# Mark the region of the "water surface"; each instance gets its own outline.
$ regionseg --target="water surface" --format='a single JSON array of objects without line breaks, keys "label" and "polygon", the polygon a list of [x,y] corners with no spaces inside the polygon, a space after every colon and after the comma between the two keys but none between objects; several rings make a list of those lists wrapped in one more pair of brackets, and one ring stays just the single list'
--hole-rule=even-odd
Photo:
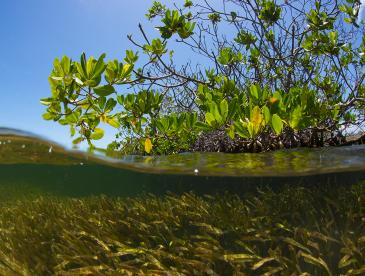
[{"label": "water surface", "polygon": [[163,193],[167,191],[180,192],[193,191],[201,193],[211,193],[229,191],[241,191],[255,189],[261,185],[270,185],[274,188],[281,185],[309,185],[321,183],[338,183],[353,184],[365,179],[365,145],[333,148],[303,149],[284,150],[266,153],[227,154],[221,153],[188,153],[166,156],[128,156],[118,159],[114,159],[71,150],[66,150],[61,146],[31,134],[3,128],[0,132],[0,168],[1,178],[0,183],[25,183],[43,191],[74,196],[80,196],[92,194],[125,195],[132,195],[144,192]]}]

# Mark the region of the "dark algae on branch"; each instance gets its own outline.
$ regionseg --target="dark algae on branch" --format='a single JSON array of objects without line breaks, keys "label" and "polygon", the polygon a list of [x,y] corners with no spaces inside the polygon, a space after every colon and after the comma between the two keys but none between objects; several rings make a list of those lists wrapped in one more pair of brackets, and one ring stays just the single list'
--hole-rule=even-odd
[{"label": "dark algae on branch", "polygon": [[191,147],[190,150],[194,152],[224,152],[228,153],[251,152],[264,152],[281,149],[298,148],[304,147],[311,148],[334,146],[341,146],[361,144],[365,144],[365,134],[343,136],[339,131],[335,134],[330,132],[324,133],[319,133],[308,131],[301,131],[297,133],[291,132],[290,131],[278,137],[274,136],[260,135],[257,137],[256,141],[252,141],[239,137],[230,138],[225,130],[214,130],[200,135]]}]

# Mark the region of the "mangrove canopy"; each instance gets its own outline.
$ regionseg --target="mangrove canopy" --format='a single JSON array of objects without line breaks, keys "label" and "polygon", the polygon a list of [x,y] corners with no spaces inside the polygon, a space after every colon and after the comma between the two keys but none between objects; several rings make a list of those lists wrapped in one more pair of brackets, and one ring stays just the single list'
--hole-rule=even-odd
[{"label": "mangrove canopy", "polygon": [[323,0],[319,1],[299,0],[243,0],[197,1],[186,0],[183,4],[165,4],[155,1],[145,15],[156,28],[155,32],[139,24],[136,28],[139,32],[139,37],[128,35],[131,47],[120,60],[106,60],[105,53],[98,58],[88,57],[83,53],[78,61],[65,56],[55,60],[49,80],[51,87],[51,96],[40,101],[48,107],[42,118],[69,126],[75,144],[85,141],[92,142],[103,137],[103,125],[108,124],[116,129],[116,139],[108,147],[127,154],[136,153],[163,154],[187,151],[223,151],[227,152],[260,151],[286,147],[335,145],[344,143],[346,134],[354,131],[364,123],[365,95],[364,73],[365,55],[365,23],[359,19],[361,0]]}]

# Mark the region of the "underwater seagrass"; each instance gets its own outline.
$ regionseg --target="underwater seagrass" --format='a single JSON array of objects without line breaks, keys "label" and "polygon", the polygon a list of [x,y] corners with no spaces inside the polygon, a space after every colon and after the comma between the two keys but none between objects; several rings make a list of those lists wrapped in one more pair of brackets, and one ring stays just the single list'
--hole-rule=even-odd
[{"label": "underwater seagrass", "polygon": [[159,197],[149,194],[133,198],[116,198],[101,196],[77,199],[35,195],[26,199],[3,201],[0,208],[0,275],[129,275],[141,274],[166,275],[341,275],[365,275],[365,183],[350,186],[323,185],[309,188],[301,187],[287,187],[279,191],[262,190],[250,195],[225,194],[210,196],[198,196],[192,193],[177,195],[172,194]]}]

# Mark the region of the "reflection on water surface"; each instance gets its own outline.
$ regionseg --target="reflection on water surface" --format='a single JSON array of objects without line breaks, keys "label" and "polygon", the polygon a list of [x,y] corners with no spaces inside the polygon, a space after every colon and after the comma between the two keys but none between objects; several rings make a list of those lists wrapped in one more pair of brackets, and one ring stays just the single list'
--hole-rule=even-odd
[{"label": "reflection on water surface", "polygon": [[0,154],[0,164],[30,164],[67,165],[96,164],[150,173],[157,173],[210,176],[288,176],[311,175],[335,172],[358,171],[365,170],[365,145],[308,149],[309,148],[274,151],[266,153],[250,153],[236,154],[214,153],[187,153],[165,156],[126,156],[119,159],[114,159],[73,151],[67,151],[61,147],[44,140],[21,133],[7,131],[7,135],[0,136],[1,149]]}]

